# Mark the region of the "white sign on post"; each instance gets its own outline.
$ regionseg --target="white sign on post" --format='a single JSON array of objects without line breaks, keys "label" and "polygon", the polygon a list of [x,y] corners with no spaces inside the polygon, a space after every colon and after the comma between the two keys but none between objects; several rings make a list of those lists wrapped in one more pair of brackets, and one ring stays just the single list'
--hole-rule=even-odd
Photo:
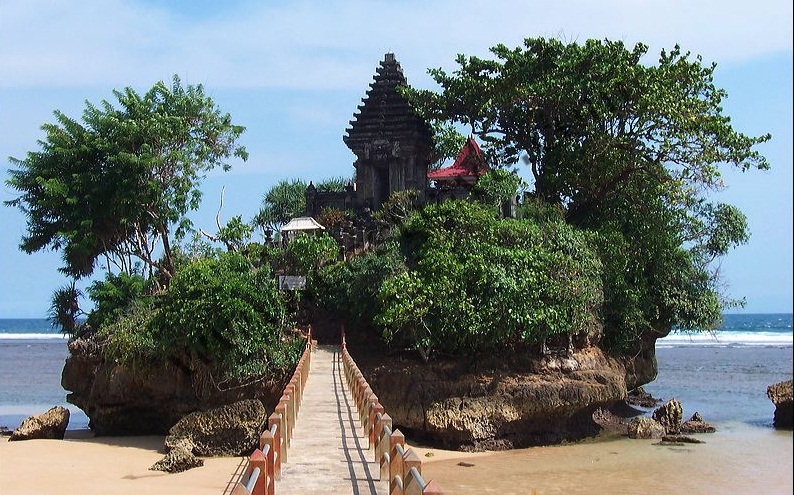
[{"label": "white sign on post", "polygon": [[278,278],[278,285],[280,290],[304,290],[306,285],[306,276],[301,276],[279,275]]}]

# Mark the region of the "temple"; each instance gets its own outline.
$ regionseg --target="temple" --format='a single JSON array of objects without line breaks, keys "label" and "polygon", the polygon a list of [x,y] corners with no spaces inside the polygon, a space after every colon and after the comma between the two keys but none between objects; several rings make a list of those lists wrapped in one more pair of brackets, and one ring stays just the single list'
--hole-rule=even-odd
[{"label": "temple", "polygon": [[[348,184],[343,192],[318,191],[311,182],[306,191],[306,216],[317,217],[325,209],[352,210],[359,214],[376,210],[395,192],[413,189],[419,193],[419,202],[440,201],[450,198],[464,198],[473,184],[488,170],[480,148],[470,136],[452,166],[428,172],[434,145],[433,130],[399,91],[399,86],[408,86],[400,64],[392,53],[386,53],[376,70],[373,80],[342,139],[355,156],[355,184]],[[436,187],[429,188],[431,180]]]}]

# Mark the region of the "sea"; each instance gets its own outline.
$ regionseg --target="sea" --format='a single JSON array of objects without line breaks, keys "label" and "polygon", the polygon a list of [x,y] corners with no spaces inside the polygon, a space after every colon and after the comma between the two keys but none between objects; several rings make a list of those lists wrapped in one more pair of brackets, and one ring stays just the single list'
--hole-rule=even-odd
[{"label": "sea", "polygon": [[[774,406],[765,394],[769,385],[792,378],[792,313],[778,314],[725,314],[722,326],[713,333],[674,333],[657,341],[658,377],[644,387],[645,391],[664,402],[675,397],[683,404],[685,417],[697,412],[707,421],[729,425],[739,423],[760,428],[772,428]],[[17,427],[25,417],[43,412],[58,404],[70,409],[69,429],[87,429],[89,419],[82,410],[67,402],[67,391],[61,387],[61,374],[67,354],[68,339],[54,329],[46,319],[0,319],[0,425],[12,429]]]}]

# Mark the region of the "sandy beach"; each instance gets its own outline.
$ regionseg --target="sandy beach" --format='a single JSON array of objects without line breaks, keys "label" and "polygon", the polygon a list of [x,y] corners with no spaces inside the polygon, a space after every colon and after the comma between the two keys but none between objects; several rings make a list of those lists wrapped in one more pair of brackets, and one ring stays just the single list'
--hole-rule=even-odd
[{"label": "sandy beach", "polygon": [[[722,426],[717,433],[697,436],[707,443],[681,446],[657,446],[653,440],[633,440],[622,438],[548,447],[540,447],[503,452],[466,453],[413,446],[423,460],[424,478],[438,480],[449,494],[620,494],[681,492],[691,494],[790,494],[794,488],[792,472],[792,432],[734,423]],[[203,467],[176,474],[148,471],[149,467],[162,456],[163,436],[92,438],[90,432],[68,431],[66,440],[0,441],[0,492],[4,495],[61,494],[213,494],[229,493],[231,481],[237,478],[243,458],[207,458]]]},{"label": "sandy beach", "polygon": [[163,456],[163,436],[122,437],[104,437],[96,438],[88,431],[75,431],[69,430],[64,440],[36,440],[8,442],[6,438],[0,439],[0,491],[3,495],[94,494],[114,494],[123,495],[208,494],[217,495],[231,492],[230,481],[236,481],[243,458],[238,457],[205,459],[205,466],[184,472],[173,474],[149,470],[150,466]]}]

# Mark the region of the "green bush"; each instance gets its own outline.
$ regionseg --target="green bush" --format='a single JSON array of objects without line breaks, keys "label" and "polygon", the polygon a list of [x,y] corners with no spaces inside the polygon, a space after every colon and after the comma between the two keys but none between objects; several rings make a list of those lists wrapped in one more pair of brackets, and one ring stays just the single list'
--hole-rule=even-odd
[{"label": "green bush", "polygon": [[156,313],[150,323],[153,336],[165,353],[177,354],[187,352],[223,371],[225,377],[234,378],[265,373],[283,372],[294,365],[300,353],[302,343],[299,339],[289,338],[281,331],[288,324],[283,295],[278,291],[275,279],[268,266],[255,270],[247,259],[239,253],[222,253],[216,258],[199,259],[186,265],[174,276],[168,289],[156,302]]},{"label": "green bush", "polygon": [[339,247],[335,240],[326,234],[316,235],[311,236],[301,232],[293,239],[288,242],[283,252],[283,264],[289,273],[307,275],[315,271],[321,266],[325,264],[336,260],[339,252]]},{"label": "green bush", "polygon": [[499,220],[487,206],[461,201],[448,201],[430,206],[410,217],[403,227],[400,241],[408,269],[389,278],[380,286],[379,301],[381,309],[375,320],[384,327],[384,337],[395,344],[416,348],[426,355],[435,352],[473,357],[485,353],[539,343],[550,337],[588,331],[602,302],[601,281],[601,264],[585,235],[560,222],[540,224],[525,220]]},{"label": "green bush", "polygon": [[144,371],[151,365],[164,361],[166,356],[161,352],[162,348],[154,337],[150,324],[154,313],[153,303],[151,299],[140,299],[131,302],[123,311],[117,312],[115,320],[108,321],[99,328],[98,334],[104,342],[102,349],[105,359],[120,364],[137,371]]},{"label": "green bush", "polygon": [[122,313],[134,302],[141,298],[146,286],[146,279],[141,275],[122,272],[117,275],[107,273],[105,280],[94,281],[87,290],[90,299],[96,307],[88,314],[87,323],[91,329],[96,330],[119,319]]},{"label": "green bush", "polygon": [[346,322],[349,329],[360,329],[371,327],[374,319],[379,310],[378,294],[383,280],[404,269],[403,260],[394,243],[386,243],[373,252],[354,257],[348,261],[330,264],[319,269],[309,285],[311,298],[324,310],[339,317]]}]

